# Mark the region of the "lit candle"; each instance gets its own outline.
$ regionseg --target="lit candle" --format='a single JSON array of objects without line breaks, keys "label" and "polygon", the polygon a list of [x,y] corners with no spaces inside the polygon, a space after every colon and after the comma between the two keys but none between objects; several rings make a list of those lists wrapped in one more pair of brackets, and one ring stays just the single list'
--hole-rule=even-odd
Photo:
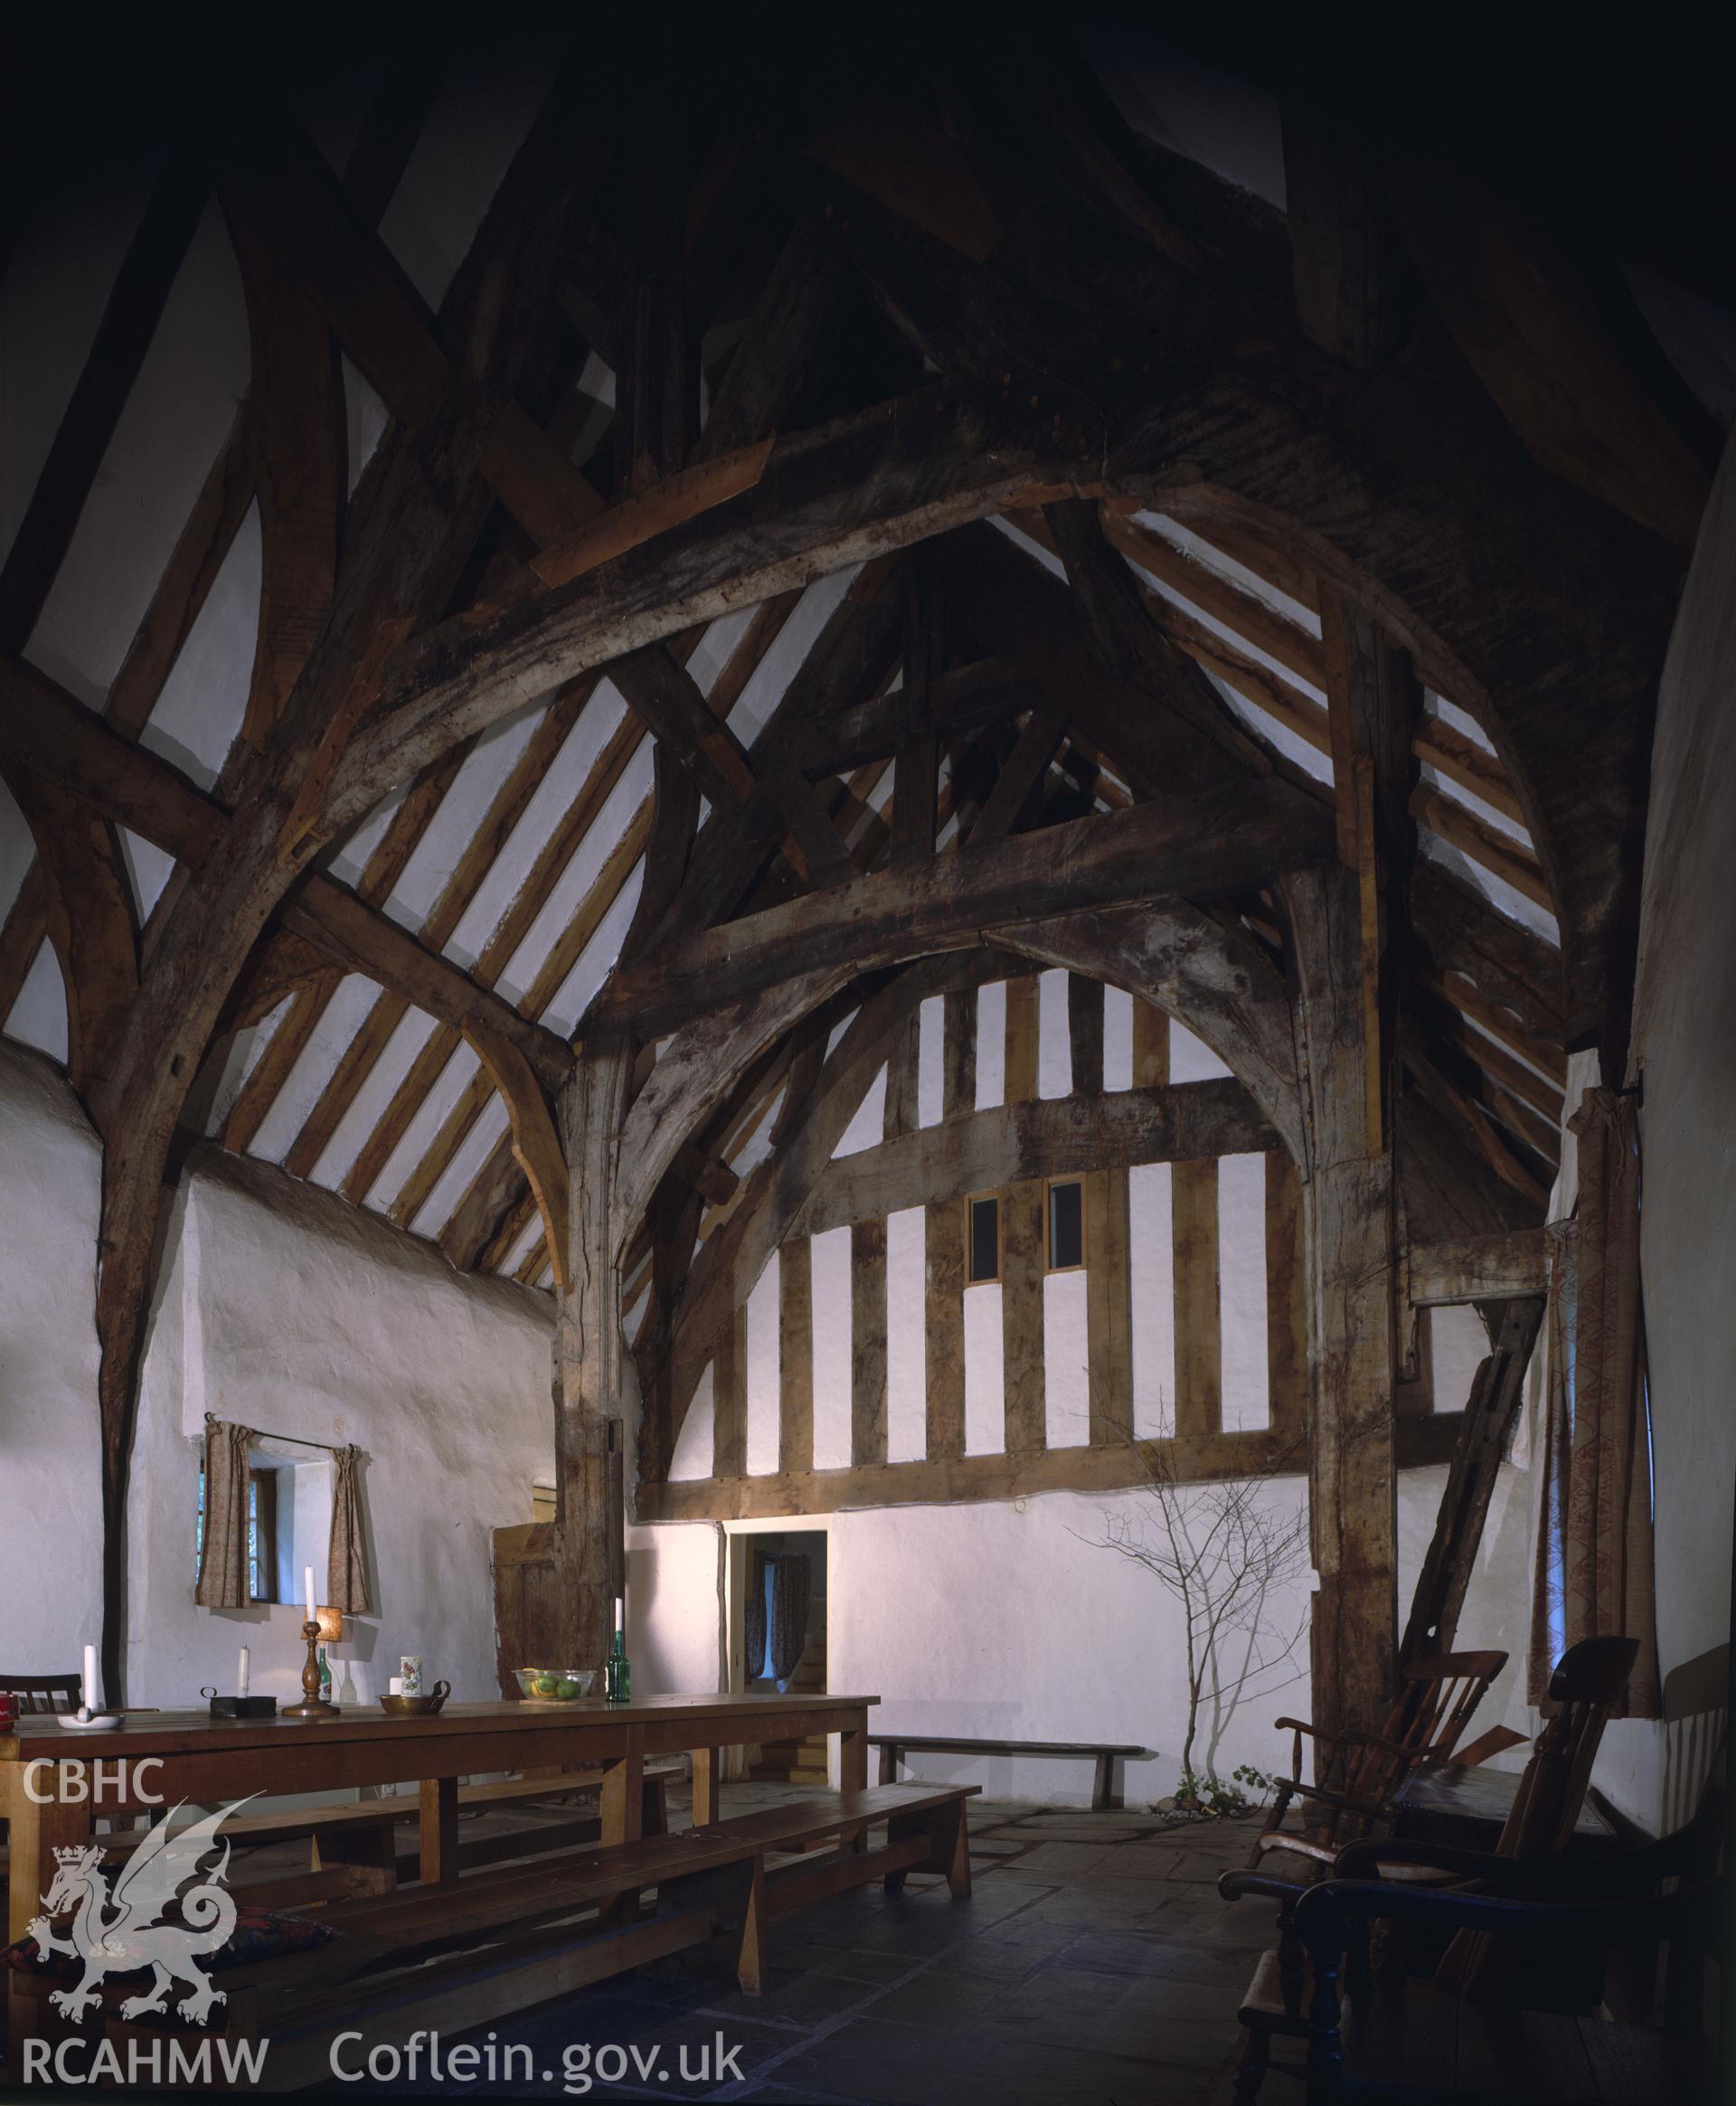
[{"label": "lit candle", "polygon": [[305,1578],[307,1602],[307,1621],[311,1624],[317,1622],[315,1597],[313,1568],[307,1566],[305,1570]]},{"label": "lit candle", "polygon": [[237,1679],[237,1695],[242,1696],[248,1695],[250,1685],[250,1648],[244,1647],[240,1649]]},{"label": "lit candle", "polygon": [[97,1657],[97,1648],[87,1644],[83,1648],[82,1687],[81,1694],[83,1705],[88,1712],[94,1713],[99,1709]]}]

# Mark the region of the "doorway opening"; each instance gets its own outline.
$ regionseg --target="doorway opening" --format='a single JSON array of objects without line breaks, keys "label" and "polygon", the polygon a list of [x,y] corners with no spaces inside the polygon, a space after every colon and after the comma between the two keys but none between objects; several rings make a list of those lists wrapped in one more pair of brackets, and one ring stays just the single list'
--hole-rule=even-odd
[{"label": "doorway opening", "polygon": [[[735,1686],[748,1694],[818,1695],[827,1690],[827,1536],[825,1531],[755,1532],[733,1536],[731,1547],[736,1561],[731,1652]],[[758,1780],[824,1785],[827,1780],[827,1745],[824,1734],[802,1740],[763,1743],[750,1762],[749,1775]]]}]

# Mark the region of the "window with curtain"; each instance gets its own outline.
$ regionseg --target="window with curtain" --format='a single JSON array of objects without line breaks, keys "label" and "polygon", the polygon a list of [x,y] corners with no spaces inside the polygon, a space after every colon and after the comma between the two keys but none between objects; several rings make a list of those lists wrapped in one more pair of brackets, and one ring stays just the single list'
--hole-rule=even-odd
[{"label": "window with curtain", "polygon": [[[278,1481],[275,1470],[257,1469],[249,1471],[247,1518],[247,1561],[249,1598],[255,1602],[270,1603],[278,1601],[277,1556]],[[194,1553],[194,1575],[196,1581],[203,1552],[205,1516],[206,1474],[203,1467],[198,1473]]]}]

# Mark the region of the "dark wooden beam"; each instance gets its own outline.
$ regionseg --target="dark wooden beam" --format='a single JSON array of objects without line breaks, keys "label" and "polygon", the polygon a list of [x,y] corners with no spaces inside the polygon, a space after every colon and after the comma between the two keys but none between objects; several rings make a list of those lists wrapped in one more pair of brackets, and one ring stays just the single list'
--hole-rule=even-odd
[{"label": "dark wooden beam", "polygon": [[1306,1094],[1312,1161],[1308,1179],[1310,1529],[1313,1563],[1319,1575],[1311,1618],[1313,1714],[1326,1732],[1376,1731],[1396,1688],[1397,1533],[1393,1401],[1399,1375],[1396,1312],[1397,1190],[1391,1134],[1370,1132],[1371,1072],[1382,1057],[1364,1000],[1363,916],[1358,879],[1335,863],[1284,877],[1278,888],[1297,1001],[1298,1067]]},{"label": "dark wooden beam", "polygon": [[1403,340],[1414,299],[1385,199],[1378,128],[1356,123],[1345,114],[1292,97],[1281,105],[1286,202],[1297,314],[1306,337],[1320,348],[1361,371],[1373,370],[1393,355]]},{"label": "dark wooden beam", "polygon": [[1573,243],[1543,212],[1504,198],[1491,180],[1423,144],[1410,142],[1388,153],[1385,176],[1400,231],[1430,298],[1501,412],[1538,464],[1618,509],[1682,550],[1693,548],[1710,482],[1610,333]]},{"label": "dark wooden beam", "polygon": [[733,354],[712,401],[698,450],[703,458],[721,455],[788,426],[793,410],[812,384],[814,364],[836,307],[843,267],[836,242],[823,215],[816,208],[805,211],[789,234],[745,333]]},{"label": "dark wooden beam", "polygon": [[6,777],[34,836],[45,883],[44,924],[60,965],[67,1001],[68,1077],[82,1097],[104,1078],[138,983],[138,938],[133,892],[114,828],[103,816],[52,783],[10,769]]},{"label": "dark wooden beam", "polygon": [[920,1129],[828,1163],[788,1232],[805,1237],[920,1205],[944,1202],[1020,1181],[1161,1162],[1205,1160],[1233,1153],[1263,1153],[1284,1146],[1239,1081],[1222,1079],[1146,1090],[1003,1104],[934,1128]]},{"label": "dark wooden beam", "polygon": [[902,1505],[939,1505],[1014,1499],[1049,1491],[1099,1492],[1147,1485],[1158,1469],[1180,1483],[1255,1477],[1300,1475],[1306,1466],[1302,1451],[1288,1431],[1229,1432],[1179,1441],[1121,1441],[997,1454],[937,1456],[920,1461],[679,1481],[640,1481],[636,1496],[635,1516],[640,1523],[771,1517]]},{"label": "dark wooden beam", "polygon": [[189,246],[209,193],[207,178],[193,162],[179,155],[172,157],[156,182],[143,219],[118,271],[86,361],[0,574],[0,654],[13,656],[24,649],[52,587]]},{"label": "dark wooden beam", "polygon": [[1150,620],[1131,572],[1105,543],[1096,505],[1076,498],[1047,505],[1044,514],[1084,618],[1090,647],[1110,675],[1149,697],[1169,734],[1162,742],[1162,765],[1172,780],[1184,791],[1222,774],[1226,758],[1256,776],[1269,773],[1269,763],[1255,741],[1242,730],[1198,666]]},{"label": "dark wooden beam", "polygon": [[[28,665],[0,663],[0,688],[9,705],[0,715],[0,750],[108,818],[129,827],[191,868],[199,870],[220,847],[230,814],[157,755],[122,738]],[[282,908],[283,924],[341,965],[363,973],[458,1029],[480,1018],[524,1053],[549,1086],[556,1087],[571,1069],[571,1052],[556,1034],[520,1015],[514,1007],[335,881],[315,872]]]},{"label": "dark wooden beam", "polygon": [[336,792],[332,817],[342,822],[455,738],[470,734],[580,668],[602,665],[684,628],[1003,506],[1066,447],[1069,436],[1006,406],[940,385],[777,442],[753,490],[561,586],[526,593],[493,614],[463,619],[402,653],[390,695],[358,744]]},{"label": "dark wooden beam", "polygon": [[814,967],[846,964],[863,970],[931,950],[969,947],[1013,923],[1167,892],[1203,899],[1257,888],[1283,869],[1316,857],[1324,846],[1322,816],[1312,801],[1271,779],[1194,797],[1043,828],[1019,838],[872,875],[689,938],[654,959],[623,968],[599,1002],[599,1014],[650,1033],[665,1029],[701,1006],[732,999]]},{"label": "dark wooden beam", "polygon": [[656,925],[663,938],[705,927],[732,911],[748,894],[783,839],[785,813],[773,780],[779,764],[796,769],[801,732],[822,712],[852,705],[880,685],[896,662],[901,633],[900,597],[882,566],[871,566],[835,610],[791,680],[755,745],[769,760],[745,804],[714,807],[699,834],[683,885]]},{"label": "dark wooden beam", "polygon": [[[390,435],[375,455],[355,496],[334,606],[262,755],[246,757],[236,770],[234,812],[160,917],[109,1072],[89,1105],[105,1146],[97,1311],[104,1527],[104,1678],[110,1694],[124,1697],[127,1493],[159,1214],[185,1099],[235,983],[268,922],[320,845],[323,791],[348,734],[375,699],[380,669],[392,645],[450,605],[493,501],[478,466],[486,430],[476,403],[512,398],[540,343],[531,320],[545,307],[551,232],[568,197],[555,150],[570,118],[570,78],[561,77],[505,175],[447,297],[448,320],[475,354],[477,397],[457,401],[433,433]],[[517,266],[501,285],[501,263],[511,254]]]},{"label": "dark wooden beam", "polygon": [[1410,1245],[1407,1257],[1410,1303],[1412,1308],[1501,1301],[1539,1295],[1547,1290],[1547,1241],[1542,1229]]},{"label": "dark wooden beam", "polygon": [[936,827],[939,742],[933,714],[933,690],[945,658],[945,625],[933,567],[920,553],[906,563],[903,578],[905,606],[902,694],[906,714],[895,761],[891,858],[895,866],[920,863],[934,853]]}]

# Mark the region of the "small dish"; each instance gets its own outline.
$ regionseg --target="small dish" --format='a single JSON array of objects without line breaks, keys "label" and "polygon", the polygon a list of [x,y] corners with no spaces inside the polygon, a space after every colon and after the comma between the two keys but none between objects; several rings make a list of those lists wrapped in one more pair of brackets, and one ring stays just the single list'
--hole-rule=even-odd
[{"label": "small dish", "polygon": [[588,1695],[596,1679],[596,1671],[569,1668],[522,1667],[514,1670],[522,1697],[528,1702],[548,1704],[573,1703]]},{"label": "small dish", "polygon": [[388,1695],[380,1696],[377,1701],[389,1717],[420,1717],[438,1714],[450,1693],[450,1684],[444,1680],[437,1681],[431,1692],[417,1695]]}]

